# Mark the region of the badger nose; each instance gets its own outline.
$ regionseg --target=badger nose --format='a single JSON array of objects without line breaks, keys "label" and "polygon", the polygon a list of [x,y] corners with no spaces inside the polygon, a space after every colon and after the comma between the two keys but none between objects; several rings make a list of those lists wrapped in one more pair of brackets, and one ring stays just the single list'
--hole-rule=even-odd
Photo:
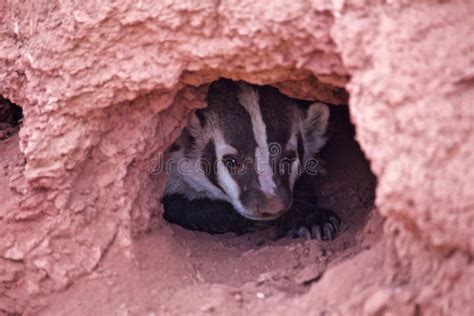
[{"label": "badger nose", "polygon": [[269,217],[279,214],[285,211],[285,206],[283,202],[278,198],[274,196],[270,196],[269,198],[267,195],[266,200],[267,198],[266,207],[259,208],[258,211],[262,216]]},{"label": "badger nose", "polygon": [[246,208],[253,211],[257,215],[263,218],[273,218],[281,214],[286,211],[286,206],[283,200],[277,196],[266,194],[260,190],[254,189],[251,189],[244,191],[241,197],[241,201]]}]

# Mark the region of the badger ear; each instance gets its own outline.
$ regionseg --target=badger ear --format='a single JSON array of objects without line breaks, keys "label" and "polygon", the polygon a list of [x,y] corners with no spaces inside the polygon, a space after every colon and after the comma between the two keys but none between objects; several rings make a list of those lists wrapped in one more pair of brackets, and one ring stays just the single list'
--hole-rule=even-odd
[{"label": "badger ear", "polygon": [[306,151],[309,157],[310,157],[317,153],[323,147],[326,142],[325,134],[327,129],[330,112],[328,107],[325,103],[318,102],[311,104],[307,111],[306,116],[304,120],[304,134]]},{"label": "badger ear", "polygon": [[[195,111],[189,115],[187,124],[183,130],[180,135],[176,140],[171,148],[171,151],[175,151],[184,148],[190,149],[191,148],[195,148],[199,147],[200,143],[202,143],[202,139],[204,136],[204,132],[203,134],[204,129]],[[189,154],[189,152],[186,153]]]},{"label": "badger ear", "polygon": [[191,114],[191,115],[188,121],[188,123],[185,129],[186,132],[193,138],[197,138],[202,135],[203,131],[203,114],[197,110]]},{"label": "badger ear", "polygon": [[327,105],[323,103],[319,102],[314,102],[316,103],[311,104],[307,112],[305,119],[305,133],[308,137],[311,133],[317,136],[322,136],[325,134],[327,127],[330,113]]}]

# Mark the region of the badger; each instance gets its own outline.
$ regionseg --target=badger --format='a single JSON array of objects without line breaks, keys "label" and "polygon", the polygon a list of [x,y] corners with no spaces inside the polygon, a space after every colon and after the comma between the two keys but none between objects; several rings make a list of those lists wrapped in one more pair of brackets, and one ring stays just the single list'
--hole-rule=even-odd
[{"label": "badger", "polygon": [[330,210],[318,209],[316,203],[310,199],[305,201],[296,198],[300,191],[297,185],[301,175],[305,173],[308,165],[316,166],[314,157],[326,143],[326,131],[330,112],[326,104],[316,101],[305,108],[272,87],[254,85],[244,82],[237,82],[226,79],[220,79],[210,85],[206,99],[207,107],[195,111],[180,136],[171,147],[166,156],[167,178],[163,200],[165,219],[184,227],[214,233],[234,232],[243,233],[276,223],[280,236],[304,237],[310,239],[331,240],[338,233],[341,223],[339,217]]}]

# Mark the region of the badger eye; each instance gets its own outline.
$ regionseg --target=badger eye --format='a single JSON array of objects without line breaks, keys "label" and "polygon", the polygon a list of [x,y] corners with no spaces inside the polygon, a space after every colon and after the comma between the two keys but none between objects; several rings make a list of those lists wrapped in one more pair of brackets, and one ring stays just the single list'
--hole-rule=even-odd
[{"label": "badger eye", "polygon": [[230,170],[232,170],[237,166],[238,162],[236,157],[229,155],[225,155],[223,158],[223,162],[226,167]]}]

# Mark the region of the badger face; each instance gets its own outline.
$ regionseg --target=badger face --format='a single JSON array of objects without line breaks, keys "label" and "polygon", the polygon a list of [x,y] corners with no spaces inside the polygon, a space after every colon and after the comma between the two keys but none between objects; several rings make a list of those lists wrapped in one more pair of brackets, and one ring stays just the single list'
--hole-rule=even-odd
[{"label": "badger face", "polygon": [[[207,98],[208,107],[195,112],[180,138],[175,143],[177,150],[170,153],[170,158],[176,160],[171,174],[168,178],[165,194],[181,193],[190,199],[201,197],[225,200],[231,203],[242,216],[254,220],[272,220],[284,214],[292,205],[292,192],[296,179],[304,170],[304,165],[325,143],[324,135],[329,115],[328,107],[321,103],[314,103],[307,110],[299,106],[273,88],[265,86],[257,86],[221,79],[210,86]],[[179,170],[179,160],[184,158],[191,162],[185,170]]]}]

